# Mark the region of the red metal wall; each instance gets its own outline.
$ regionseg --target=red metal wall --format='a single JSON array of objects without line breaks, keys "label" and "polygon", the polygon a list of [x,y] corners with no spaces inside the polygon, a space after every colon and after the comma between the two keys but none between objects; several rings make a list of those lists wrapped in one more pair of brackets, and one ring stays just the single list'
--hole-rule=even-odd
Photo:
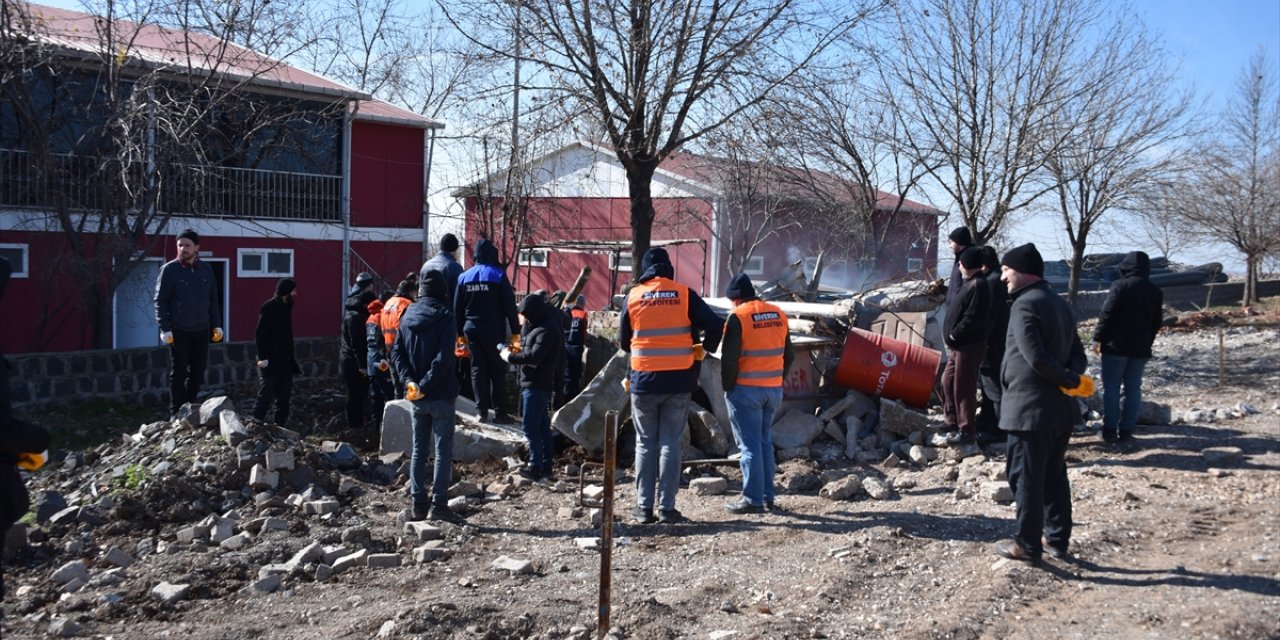
[{"label": "red metal wall", "polygon": [[352,176],[351,199],[352,225],[358,227],[421,227],[423,207],[423,167],[424,131],[415,128],[359,121],[352,122]]}]

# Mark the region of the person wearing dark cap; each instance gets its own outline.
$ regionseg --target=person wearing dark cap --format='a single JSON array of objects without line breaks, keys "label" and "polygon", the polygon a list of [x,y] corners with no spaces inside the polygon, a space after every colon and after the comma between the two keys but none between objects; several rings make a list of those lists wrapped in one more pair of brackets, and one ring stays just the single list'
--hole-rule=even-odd
[{"label": "person wearing dark cap", "polygon": [[960,271],[960,255],[967,249],[975,245],[969,228],[965,226],[954,229],[948,236],[950,247],[955,257],[952,272],[948,284],[946,299],[946,304],[948,308],[959,294],[959,290],[962,286],[964,278]]},{"label": "person wearing dark cap", "polygon": [[[715,351],[722,337],[723,322],[692,289],[674,280],[674,268],[665,249],[651,247],[642,258],[642,275],[628,293],[620,317],[620,347],[629,354],[630,373],[625,383],[630,391],[633,421],[636,431],[635,464],[637,504],[631,516],[638,524],[679,522],[684,518],[676,508],[676,495],[679,488],[683,437],[692,391],[697,388],[700,362],[706,351]],[[660,512],[656,520],[654,516],[655,498]]]},{"label": "person wearing dark cap", "polygon": [[[461,523],[464,519],[448,507],[448,491],[452,481],[453,442],[455,430],[455,408],[459,387],[455,372],[454,351],[456,324],[448,303],[446,278],[440,271],[428,270],[420,275],[419,284],[421,295],[405,312],[390,352],[397,378],[403,381],[406,399],[412,403],[413,438],[410,466],[411,519],[416,520],[427,519]],[[430,497],[427,491],[426,463],[434,451]]]},{"label": "person wearing dark cap", "polygon": [[347,384],[348,396],[345,408],[348,429],[362,429],[364,425],[364,417],[367,399],[369,395],[369,382],[367,366],[366,325],[369,314],[368,305],[377,299],[377,295],[369,288],[358,290],[346,299],[340,335],[340,372]]},{"label": "person wearing dark cap", "polygon": [[374,277],[369,272],[362,272],[357,275],[354,283],[350,288],[347,294],[348,298],[360,295],[362,291],[371,290],[374,282]]},{"label": "person wearing dark cap", "polygon": [[421,267],[419,281],[421,295],[422,282],[425,278],[425,273],[430,270],[440,271],[445,277],[447,302],[451,304],[455,294],[455,290],[459,276],[463,273],[464,269],[455,258],[454,254],[459,247],[459,241],[453,233],[446,233],[439,242],[439,252],[425,262]]},{"label": "person wearing dark cap", "polygon": [[993,246],[980,247],[983,264],[983,274],[991,300],[986,352],[979,370],[980,386],[983,392],[983,399],[979,406],[979,416],[977,422],[979,443],[983,445],[1006,439],[999,429],[999,418],[1001,395],[1000,371],[1005,351],[1005,342],[1009,321],[1009,294],[1001,278],[999,257]]},{"label": "person wearing dark cap", "polygon": [[579,294],[569,312],[569,320],[565,335],[566,373],[564,391],[565,399],[571,399],[577,396],[581,389],[581,380],[583,371],[589,316],[585,309],[586,303],[586,296]]},{"label": "person wearing dark cap", "polygon": [[775,496],[774,477],[776,470],[771,427],[782,400],[784,380],[794,359],[794,351],[789,336],[787,317],[779,307],[759,299],[752,283],[746,273],[739,273],[730,283],[725,294],[735,306],[726,319],[721,351],[722,381],[734,438],[741,452],[740,466],[743,477],[743,490],[739,499],[726,505],[726,510],[733,514],[759,513],[766,509],[773,510]]},{"label": "person wearing dark cap", "polygon": [[486,238],[478,242],[473,256],[476,264],[459,276],[453,307],[459,334],[466,339],[462,351],[470,356],[473,389],[477,406],[477,419],[487,421],[490,409],[494,412],[494,423],[509,425],[512,421],[506,407],[506,384],[507,364],[499,357],[499,344],[511,344],[514,352],[519,350],[519,325],[513,289],[504,271],[498,264],[498,249]]},{"label": "person wearing dark cap", "polygon": [[968,445],[976,443],[977,430],[976,425],[978,371],[985,354],[989,330],[990,298],[986,282],[981,273],[981,252],[975,247],[970,247],[957,256],[963,280],[957,295],[947,307],[944,323],[944,341],[950,352],[941,381],[941,394],[943,402],[944,430],[951,432],[947,437],[948,443],[954,445]]},{"label": "person wearing dark cap", "polygon": [[1043,280],[1044,262],[1033,243],[1010,250],[1002,259],[1002,277],[1012,301],[1002,377],[1003,389],[999,427],[1008,434],[1007,478],[1015,497],[1017,530],[1013,538],[999,542],[995,548],[997,555],[1038,565],[1043,551],[1060,558],[1066,557],[1072,530],[1072,509],[1065,455],[1078,411],[1076,398],[1092,396],[1094,383],[1085,373],[1086,359],[1071,309]]},{"label": "person wearing dark cap", "polygon": [[[1152,355],[1152,346],[1163,321],[1163,291],[1149,280],[1150,258],[1145,252],[1135,251],[1127,254],[1118,267],[1123,277],[1113,282],[1100,314],[1093,340],[1093,351],[1101,355],[1104,410],[1102,436],[1107,442],[1132,441],[1142,397],[1142,378],[1146,363]],[[1121,405],[1121,384],[1124,389],[1122,410]]]},{"label": "person wearing dark cap", "polygon": [[523,426],[530,450],[528,464],[519,471],[522,476],[534,480],[551,479],[554,445],[550,422],[550,407],[556,386],[563,378],[563,372],[558,372],[557,364],[563,353],[563,329],[553,315],[556,311],[540,295],[528,295],[521,301],[519,312],[525,317],[525,335],[520,352],[503,349],[500,355],[507,362],[518,367],[518,375],[524,409]]},{"label": "person wearing dark cap", "polygon": [[286,426],[289,415],[293,377],[301,372],[295,356],[292,323],[292,311],[298,293],[294,279],[284,278],[277,283],[274,296],[261,305],[255,333],[255,343],[257,351],[257,366],[261,377],[260,392],[252,414],[258,421],[265,421],[273,400],[275,404],[274,424]]},{"label": "person wearing dark cap", "polygon": [[186,403],[195,401],[203,383],[210,342],[220,342],[223,337],[218,289],[212,267],[207,263],[199,259],[199,235],[194,231],[187,228],[176,237],[177,257],[162,266],[158,275],[154,300],[156,317],[161,341],[169,345],[171,358],[170,383],[170,414],[174,414]]}]

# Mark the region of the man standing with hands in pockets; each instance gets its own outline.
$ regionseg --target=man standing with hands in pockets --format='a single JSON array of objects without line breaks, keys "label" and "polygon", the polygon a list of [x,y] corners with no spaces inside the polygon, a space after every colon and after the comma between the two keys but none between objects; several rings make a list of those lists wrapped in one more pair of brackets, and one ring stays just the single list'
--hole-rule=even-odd
[{"label": "man standing with hands in pockets", "polygon": [[199,236],[194,230],[186,229],[178,235],[176,241],[177,257],[161,267],[157,281],[154,299],[157,323],[160,329],[161,340],[169,345],[171,358],[170,383],[170,414],[175,414],[185,404],[196,400],[204,379],[210,341],[219,343],[222,339],[221,313],[214,273],[209,264],[199,259]]}]

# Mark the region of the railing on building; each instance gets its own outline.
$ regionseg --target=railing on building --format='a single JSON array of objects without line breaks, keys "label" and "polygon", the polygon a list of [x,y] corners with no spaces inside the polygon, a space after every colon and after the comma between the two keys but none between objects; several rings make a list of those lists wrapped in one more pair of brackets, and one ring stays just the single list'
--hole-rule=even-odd
[{"label": "railing on building", "polygon": [[[341,176],[318,174],[182,164],[168,166],[160,171],[160,195],[158,205],[161,212],[173,215],[337,222],[341,221]],[[133,163],[122,169],[126,178],[121,181],[118,176],[104,176],[102,162],[97,158],[68,154],[53,154],[47,167],[37,166],[35,154],[20,150],[0,149],[0,206],[50,209],[64,206],[71,211],[89,211],[107,208],[109,198],[113,208],[140,209],[145,177],[140,163]],[[105,187],[109,184],[118,190],[115,194]]]}]

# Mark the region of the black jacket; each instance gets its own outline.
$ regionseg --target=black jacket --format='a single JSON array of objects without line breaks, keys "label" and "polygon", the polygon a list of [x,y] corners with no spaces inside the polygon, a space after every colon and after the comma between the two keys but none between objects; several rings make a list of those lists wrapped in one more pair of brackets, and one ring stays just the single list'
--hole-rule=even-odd
[{"label": "black jacket", "polygon": [[413,382],[417,383],[426,400],[450,400],[457,397],[460,387],[455,370],[456,362],[454,346],[457,335],[453,314],[441,293],[438,297],[423,297],[411,304],[401,318],[400,329],[392,346],[390,358],[398,380],[404,383]]},{"label": "black jacket", "polygon": [[221,312],[214,272],[208,263],[197,258],[190,268],[176,259],[169,261],[161,267],[157,281],[154,302],[157,324],[162,332],[175,330],[186,331],[206,331],[221,325]]},{"label": "black jacket", "polygon": [[990,295],[987,282],[980,272],[964,279],[957,294],[948,305],[944,326],[944,342],[952,349],[983,343],[987,340],[990,328]]},{"label": "black jacket", "polygon": [[426,272],[431,270],[440,271],[444,276],[446,285],[445,300],[446,304],[452,305],[458,280],[464,271],[463,267],[455,260],[452,253],[442,251],[422,264],[419,274],[419,298],[423,293],[421,287],[426,278]]},{"label": "black jacket", "polygon": [[372,291],[365,290],[347,298],[344,306],[345,310],[340,336],[340,355],[342,363],[348,368],[365,369],[367,349],[365,335],[365,325],[369,315],[367,305],[377,297]]},{"label": "black jacket", "polygon": [[1004,357],[1009,321],[1009,312],[1010,302],[1006,284],[1001,281],[1001,272],[997,269],[983,276],[986,280],[990,297],[990,329],[988,334],[986,354],[982,366],[993,371],[992,376],[998,376],[1001,364]]},{"label": "black jacket", "polygon": [[505,273],[497,264],[498,255],[496,247],[487,239],[479,242],[474,253],[475,265],[459,276],[453,301],[453,308],[458,332],[465,334],[475,341],[494,345],[508,341],[509,336],[519,334],[519,325],[512,286]]},{"label": "black jacket", "polygon": [[528,329],[523,340],[522,352],[509,355],[509,363],[517,366],[521,388],[553,392],[563,378],[562,370],[556,365],[563,360],[563,330],[554,316],[554,310],[538,295],[529,295],[522,301],[520,311],[524,315]]},{"label": "black jacket", "polygon": [[[46,451],[50,444],[50,433],[43,428],[15,418],[12,414],[9,380],[9,363],[0,352],[0,534],[6,532],[13,523],[26,514],[29,507],[28,494],[15,465],[20,454],[28,452],[35,453]],[[7,286],[11,270],[7,260],[0,256],[0,297]]]},{"label": "black jacket", "polygon": [[1047,431],[1073,427],[1079,412],[1075,398],[1065,395],[1060,388],[1077,386],[1087,363],[1083,347],[1077,334],[1074,317],[1069,305],[1052,291],[1047,282],[1040,280],[1011,294],[1012,302],[1001,379],[1003,390],[999,427],[1005,431]]},{"label": "black jacket", "polygon": [[268,360],[268,365],[263,371],[267,376],[294,375],[302,373],[295,357],[292,324],[292,302],[287,302],[276,296],[261,304],[259,317],[255,331],[255,343],[259,360]]},{"label": "black jacket", "polygon": [[948,282],[948,287],[945,301],[948,307],[949,307],[958,295],[963,283],[964,279],[960,271],[960,263],[959,256],[964,250],[969,248],[969,246],[962,246],[960,250],[955,252],[953,266],[950,278]]},{"label": "black jacket", "polygon": [[1148,358],[1152,355],[1151,347],[1163,321],[1163,292],[1148,279],[1150,268],[1149,257],[1143,252],[1129,252],[1120,264],[1122,278],[1113,282],[1101,312],[1093,341],[1101,344],[1101,350],[1103,354]]}]

